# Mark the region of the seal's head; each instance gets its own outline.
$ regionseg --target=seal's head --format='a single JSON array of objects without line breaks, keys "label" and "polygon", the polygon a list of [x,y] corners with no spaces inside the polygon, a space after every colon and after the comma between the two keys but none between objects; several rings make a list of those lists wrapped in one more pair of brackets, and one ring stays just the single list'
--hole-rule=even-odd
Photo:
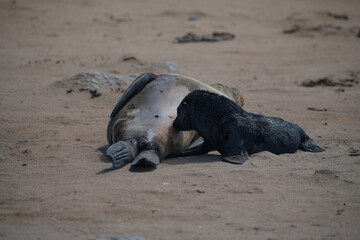
[{"label": "seal's head", "polygon": [[212,84],[211,86],[222,93],[230,99],[237,103],[241,108],[245,103],[245,101],[243,97],[240,93],[238,89],[229,87],[225,85],[218,83],[214,83],[216,84]]}]

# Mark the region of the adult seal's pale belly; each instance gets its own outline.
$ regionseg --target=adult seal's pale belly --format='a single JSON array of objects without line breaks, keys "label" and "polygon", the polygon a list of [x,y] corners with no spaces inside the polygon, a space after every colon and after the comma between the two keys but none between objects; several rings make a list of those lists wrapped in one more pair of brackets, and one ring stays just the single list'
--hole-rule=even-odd
[{"label": "adult seal's pale belly", "polygon": [[243,98],[236,89],[225,86],[221,84],[207,85],[195,79],[175,74],[165,74],[157,75],[150,73],[146,73],[136,78],[122,96],[111,114],[107,132],[107,136],[110,146],[105,153],[112,158],[114,168],[119,168],[129,163],[136,165],[156,166],[164,158],[170,156],[176,156],[184,152],[188,154],[200,147],[202,142],[195,131],[178,131],[173,128],[172,124],[176,116],[178,106],[184,97],[189,93],[195,90],[202,89],[223,95],[243,106]]}]

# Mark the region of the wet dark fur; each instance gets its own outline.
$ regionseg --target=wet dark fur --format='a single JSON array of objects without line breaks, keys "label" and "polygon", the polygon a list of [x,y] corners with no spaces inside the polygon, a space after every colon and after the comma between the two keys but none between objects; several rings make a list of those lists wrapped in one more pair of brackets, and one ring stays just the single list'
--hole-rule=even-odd
[{"label": "wet dark fur", "polygon": [[187,95],[180,104],[177,110],[177,117],[172,125],[179,130],[190,130],[194,129],[204,138],[205,143],[201,153],[205,153],[212,150],[217,150],[224,156],[233,156],[238,155],[251,154],[262,151],[268,151],[276,154],[289,153],[293,153],[300,149],[312,152],[320,152],[325,150],[316,145],[305,133],[298,125],[283,120],[275,117],[270,117],[249,113],[244,110],[234,102],[225,97],[205,91],[197,90]]}]

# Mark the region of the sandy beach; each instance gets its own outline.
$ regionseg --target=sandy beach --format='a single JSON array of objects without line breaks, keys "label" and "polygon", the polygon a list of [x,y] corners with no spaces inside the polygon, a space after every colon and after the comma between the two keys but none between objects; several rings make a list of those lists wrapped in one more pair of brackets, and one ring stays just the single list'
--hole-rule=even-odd
[{"label": "sandy beach", "polygon": [[[151,240],[190,239],[359,239],[360,230],[360,1],[350,0],[289,1],[285,0],[163,1],[114,1],[76,0],[56,1],[34,0],[0,0],[0,239],[91,239],[134,235]],[[327,150],[321,153],[297,152],[293,154],[276,155],[266,152],[255,154],[241,166],[223,162],[217,152],[206,155],[164,159],[154,171],[132,172],[129,166],[103,174],[96,174],[112,165],[100,150],[107,146],[106,129],[110,113],[133,77],[147,71],[160,73],[169,71],[195,78],[207,84],[222,83],[238,89],[245,98],[244,110],[251,112],[260,112],[296,123],[320,146]],[[123,79],[118,86],[99,85],[94,97],[84,83],[101,72]],[[176,40],[189,33],[199,36],[200,41],[181,43]],[[234,38],[209,41],[213,33],[230,33]]]}]

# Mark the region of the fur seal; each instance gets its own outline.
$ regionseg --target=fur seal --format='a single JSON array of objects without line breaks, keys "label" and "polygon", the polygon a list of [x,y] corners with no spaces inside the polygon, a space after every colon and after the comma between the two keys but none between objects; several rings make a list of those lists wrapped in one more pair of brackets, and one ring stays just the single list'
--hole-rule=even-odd
[{"label": "fur seal", "polygon": [[192,91],[200,89],[210,91],[226,97],[243,106],[243,99],[237,90],[220,84],[216,84],[212,86],[207,85],[195,79],[175,74],[166,74],[156,75],[152,73],[144,73],[133,82],[124,93],[116,105],[110,116],[107,131],[107,136],[110,147],[106,151],[106,155],[110,156],[113,162],[113,168],[120,168],[128,163],[132,162],[132,165],[140,165],[156,166],[164,158],[170,156],[176,156],[182,153],[190,154],[201,146],[202,140],[195,131],[178,131],[173,128],[172,123],[176,116],[177,107],[183,98]]},{"label": "fur seal", "polygon": [[311,152],[321,152],[325,150],[316,145],[305,133],[298,125],[283,120],[279,118],[260,115],[247,112],[234,102],[222,96],[202,90],[197,90],[187,95],[182,101],[177,109],[177,117],[173,123],[174,128],[182,131],[195,130],[205,140],[200,149],[197,149],[197,154],[204,154],[215,149],[220,152],[224,161],[241,164],[246,161],[251,154],[263,151],[268,151],[275,154],[290,153],[294,153],[299,149]]}]

